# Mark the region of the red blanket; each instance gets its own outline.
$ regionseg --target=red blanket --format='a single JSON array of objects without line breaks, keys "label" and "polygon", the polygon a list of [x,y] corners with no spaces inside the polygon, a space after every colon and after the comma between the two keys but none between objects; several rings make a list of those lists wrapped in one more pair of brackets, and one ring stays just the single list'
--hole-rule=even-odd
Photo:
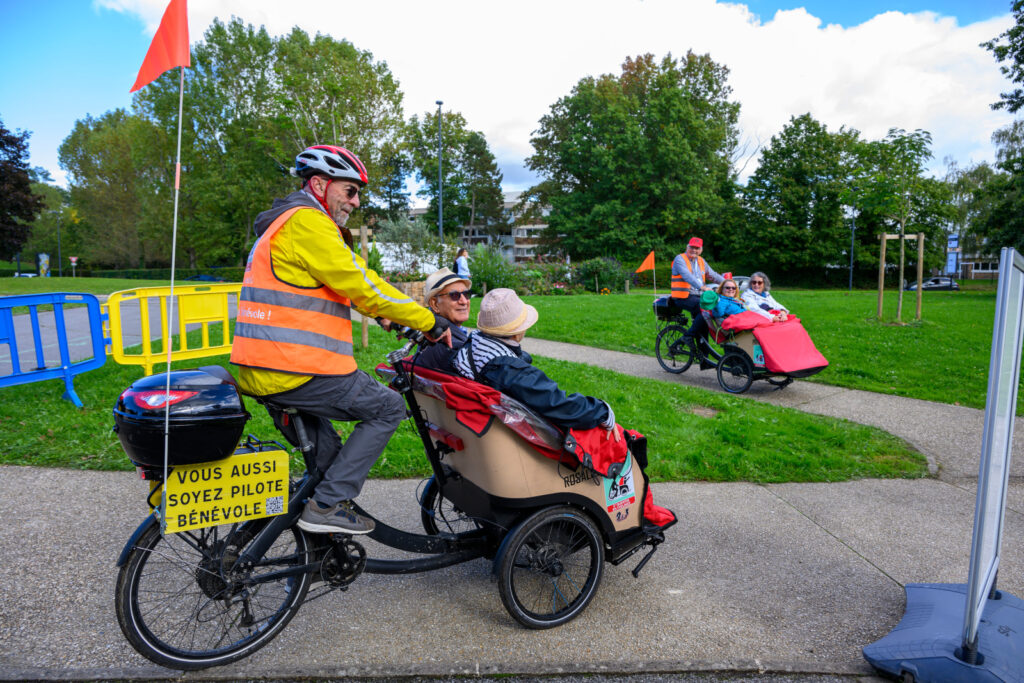
[{"label": "red blanket", "polygon": [[803,326],[794,317],[783,323],[777,323],[754,329],[753,333],[760,345],[765,359],[765,366],[768,371],[781,374],[785,374],[815,368],[823,368],[828,366],[828,361],[816,348]]}]

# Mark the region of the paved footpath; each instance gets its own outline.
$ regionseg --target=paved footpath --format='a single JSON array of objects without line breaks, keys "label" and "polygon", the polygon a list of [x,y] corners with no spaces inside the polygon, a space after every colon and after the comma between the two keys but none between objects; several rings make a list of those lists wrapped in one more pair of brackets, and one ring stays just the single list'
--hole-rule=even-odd
[{"label": "paved footpath", "polygon": [[[780,392],[756,382],[749,398],[879,426],[908,440],[928,455],[938,476],[919,480],[864,480],[833,484],[657,484],[654,490],[658,502],[675,510],[680,521],[637,581],[629,573],[633,563],[607,569],[596,599],[580,618],[558,629],[531,632],[520,627],[504,612],[488,562],[481,560],[425,574],[396,577],[365,575],[345,593],[334,593],[306,605],[281,636],[257,654],[240,663],[189,675],[185,679],[398,677],[497,674],[539,675],[695,672],[741,673],[747,681],[782,672],[800,680],[872,675],[859,650],[889,632],[903,615],[905,583],[966,581],[982,420],[980,411],[798,382]],[[143,517],[145,485],[132,474],[0,467],[0,555],[5,561],[0,587],[0,679],[145,679],[182,678],[141,658],[123,641],[113,611],[114,562],[126,538]],[[528,339],[525,348],[540,355],[584,362],[672,383],[692,383],[719,391],[711,371],[669,376],[651,358]],[[1024,597],[1024,482],[1015,463],[1006,520],[999,588]],[[359,501],[390,524],[417,530],[416,481],[372,480]],[[391,551],[370,547],[372,557]]]}]

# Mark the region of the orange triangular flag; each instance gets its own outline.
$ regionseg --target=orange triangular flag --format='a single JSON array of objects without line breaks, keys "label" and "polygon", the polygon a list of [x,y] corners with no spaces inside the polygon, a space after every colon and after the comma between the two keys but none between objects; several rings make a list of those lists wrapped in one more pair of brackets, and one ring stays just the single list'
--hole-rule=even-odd
[{"label": "orange triangular flag", "polygon": [[147,85],[166,71],[178,66],[190,67],[190,58],[186,0],[171,0],[163,16],[159,27],[153,39],[135,82],[130,92],[134,92]]},{"label": "orange triangular flag", "polygon": [[644,260],[641,265],[637,268],[635,272],[640,272],[648,270],[652,270],[655,268],[654,259],[654,251],[652,250]]}]

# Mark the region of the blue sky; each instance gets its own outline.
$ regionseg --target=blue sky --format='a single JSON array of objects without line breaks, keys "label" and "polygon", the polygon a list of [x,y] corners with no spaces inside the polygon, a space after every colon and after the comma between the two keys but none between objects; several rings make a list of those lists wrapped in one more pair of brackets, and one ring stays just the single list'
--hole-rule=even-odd
[{"label": "blue sky", "polygon": [[[963,164],[992,158],[987,136],[1009,119],[986,110],[1004,84],[993,59],[976,45],[1008,27],[1009,0],[927,0],[853,3],[819,0],[791,5],[762,0],[727,5],[709,0],[637,0],[548,3],[541,0],[468,4],[469,0],[446,0],[436,5],[450,10],[436,26],[421,11],[423,5],[405,0],[383,0],[362,5],[331,3],[320,14],[273,0],[189,0],[191,41],[199,40],[213,16],[236,16],[280,34],[296,25],[349,40],[387,62],[402,83],[407,116],[429,110],[438,97],[465,115],[471,127],[485,132],[505,174],[507,190],[523,189],[536,179],[523,165],[538,118],[582,76],[615,71],[624,57],[642,52],[684,54],[687,49],[704,52],[730,67],[735,96],[743,106],[741,129],[752,147],[765,144],[791,116],[809,111],[832,129],[847,124],[872,137],[880,137],[890,125],[932,130],[937,160],[948,153]],[[31,164],[46,168],[63,184],[56,151],[77,120],[131,104],[130,89],[167,0],[0,0],[0,118],[9,129],[30,130]],[[877,16],[889,11],[912,14],[928,10],[947,20],[904,16],[887,22]],[[896,94],[931,83],[933,88],[902,104]],[[572,36],[544,31],[571,21],[583,24]],[[552,61],[544,43],[558,42],[567,55]],[[807,13],[790,12],[776,18],[776,11],[804,7]],[[957,93],[956,112],[944,104]],[[528,15],[529,23],[516,24],[515,15]],[[540,45],[521,40],[528,31]],[[890,55],[894,42],[908,46]],[[753,17],[736,12],[737,6],[748,8]]]}]

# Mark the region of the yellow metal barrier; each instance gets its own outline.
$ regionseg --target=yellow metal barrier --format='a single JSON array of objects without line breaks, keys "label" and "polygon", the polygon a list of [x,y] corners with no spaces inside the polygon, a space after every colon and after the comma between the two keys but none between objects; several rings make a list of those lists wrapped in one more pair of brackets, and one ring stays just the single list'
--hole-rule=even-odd
[{"label": "yellow metal barrier", "polygon": [[[145,287],[112,293],[105,304],[107,312],[111,347],[110,352],[116,362],[127,365],[142,365],[147,375],[153,373],[154,364],[167,361],[167,343],[170,337],[168,320],[170,287]],[[228,353],[231,348],[232,325],[230,318],[235,309],[242,284],[238,283],[191,286],[175,286],[174,295],[177,301],[172,322],[177,324],[176,343],[171,350],[171,361],[201,358]],[[133,304],[138,304],[139,336],[126,339],[125,323],[128,310]],[[210,345],[210,326],[219,322],[222,326],[220,344]],[[150,305],[159,305],[159,334],[154,338]],[[200,346],[189,347],[187,332],[201,330]],[[139,352],[126,353],[126,347],[139,346]],[[154,349],[155,341],[159,347]]]}]

